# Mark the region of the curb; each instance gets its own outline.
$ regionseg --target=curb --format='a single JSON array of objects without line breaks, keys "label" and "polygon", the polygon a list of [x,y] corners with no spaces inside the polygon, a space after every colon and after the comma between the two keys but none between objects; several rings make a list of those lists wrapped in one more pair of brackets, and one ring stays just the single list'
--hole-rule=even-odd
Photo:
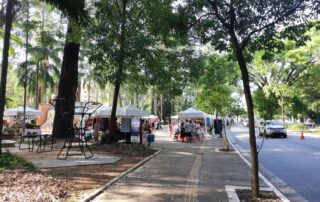
[{"label": "curb", "polygon": [[[261,179],[271,188],[272,188],[276,195],[284,202],[289,202],[289,200],[274,186],[259,170],[258,174]],[[234,145],[230,140],[231,139],[227,136],[228,141],[229,143],[235,150],[241,159],[251,168],[251,164],[241,153]]]},{"label": "curb", "polygon": [[115,183],[121,179],[125,176],[132,172],[150,160],[159,154],[162,150],[160,149],[158,149],[158,151],[152,155],[150,156],[138,163],[134,166],[125,171],[121,174],[107,183],[102,187],[95,191],[89,196],[84,199],[80,200],[82,202],[89,202],[91,201],[99,195],[109,188]]}]

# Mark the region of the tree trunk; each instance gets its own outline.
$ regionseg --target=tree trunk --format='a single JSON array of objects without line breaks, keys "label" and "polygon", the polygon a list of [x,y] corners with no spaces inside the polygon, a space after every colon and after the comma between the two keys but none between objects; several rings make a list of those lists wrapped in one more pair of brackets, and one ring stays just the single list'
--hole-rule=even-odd
[{"label": "tree trunk", "polygon": [[110,135],[116,135],[116,111],[118,98],[120,90],[121,79],[123,71],[125,55],[125,46],[124,48],[125,43],[126,29],[125,31],[126,15],[127,0],[123,0],[122,3],[122,11],[121,30],[121,34],[119,42],[120,48],[119,58],[118,63],[118,68],[116,77],[114,93],[113,100],[111,115],[110,120]]},{"label": "tree trunk", "polygon": [[5,24],[4,43],[3,47],[2,64],[1,74],[0,93],[0,154],[2,154],[2,148],[1,144],[3,135],[2,131],[3,129],[3,119],[5,103],[6,95],[7,72],[8,68],[8,59],[9,55],[10,39],[11,32],[13,17],[13,9],[15,2],[15,0],[8,0],[7,3],[6,15]]},{"label": "tree trunk", "polygon": [[151,110],[150,110],[152,115],[153,113],[154,115],[154,110],[155,112],[154,107],[154,100],[152,96],[153,96],[153,92],[151,95],[152,99],[151,97]]},{"label": "tree trunk", "polygon": [[36,110],[37,109],[39,108],[39,104],[42,103],[43,98],[42,100],[43,95],[42,90],[43,90],[40,84],[39,87],[38,91],[39,91],[38,95],[39,95],[37,103],[38,103]]},{"label": "tree trunk", "polygon": [[249,136],[251,155],[251,169],[252,173],[251,180],[252,195],[253,199],[257,199],[259,195],[259,180],[258,169],[259,171],[258,164],[258,159],[256,143],[255,131],[254,120],[254,109],[249,82],[249,77],[247,68],[245,60],[242,52],[239,47],[239,43],[238,45],[237,42],[233,42],[234,53],[235,53],[241,72],[242,76],[244,91],[247,107],[249,123]]},{"label": "tree trunk", "polygon": [[37,63],[36,68],[36,78],[35,78],[36,80],[35,93],[34,108],[37,109],[38,109],[39,103],[39,63]]},{"label": "tree trunk", "polygon": [[120,88],[119,87],[118,98],[119,107],[123,107],[122,97],[120,92]]},{"label": "tree trunk", "polygon": [[133,97],[134,95],[133,102],[134,106],[138,107],[139,109],[140,107],[138,103],[137,93],[135,91],[134,93]]},{"label": "tree trunk", "polygon": [[156,93],[154,93],[154,99],[153,97],[154,101],[154,115],[158,116],[158,98]]},{"label": "tree trunk", "polygon": [[119,95],[120,87],[120,79],[117,79],[116,82],[115,86],[113,99],[112,110],[111,114],[109,127],[110,135],[115,135],[116,133],[116,112],[118,99]]},{"label": "tree trunk", "polygon": [[81,94],[81,83],[82,82],[78,81],[76,95],[76,101],[80,102]]},{"label": "tree trunk", "polygon": [[67,104],[66,106],[62,106],[61,103],[55,103],[61,106],[65,111],[69,113],[67,117],[58,112],[58,107],[56,107],[56,111],[54,119],[53,130],[53,136],[59,138],[63,138],[68,136],[73,135],[73,124],[74,108],[77,88],[78,80],[78,60],[80,47],[79,43],[68,40],[70,35],[74,34],[72,30],[72,26],[69,21],[68,27],[66,45],[65,43],[61,72],[57,98],[64,98]]},{"label": "tree trunk", "polygon": [[89,102],[90,101],[91,91],[91,82],[89,79],[89,82],[87,86],[87,101]]},{"label": "tree trunk", "polygon": [[281,94],[281,105],[282,119],[284,125],[285,123],[285,118],[284,105],[284,98]]}]

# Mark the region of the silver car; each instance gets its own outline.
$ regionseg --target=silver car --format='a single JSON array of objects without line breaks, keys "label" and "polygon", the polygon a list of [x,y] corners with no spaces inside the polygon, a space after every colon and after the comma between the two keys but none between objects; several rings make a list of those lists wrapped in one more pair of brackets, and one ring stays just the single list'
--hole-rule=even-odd
[{"label": "silver car", "polygon": [[280,137],[287,138],[287,132],[284,126],[280,121],[274,120],[267,120],[265,121],[261,121],[259,127],[259,136],[272,137]]}]

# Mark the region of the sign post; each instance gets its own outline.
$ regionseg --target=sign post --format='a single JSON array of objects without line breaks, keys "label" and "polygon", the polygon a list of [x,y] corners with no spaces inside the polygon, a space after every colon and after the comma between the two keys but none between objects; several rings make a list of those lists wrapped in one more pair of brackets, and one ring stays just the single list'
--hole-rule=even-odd
[{"label": "sign post", "polygon": [[140,142],[140,118],[132,118],[131,121],[131,142],[138,143]]}]

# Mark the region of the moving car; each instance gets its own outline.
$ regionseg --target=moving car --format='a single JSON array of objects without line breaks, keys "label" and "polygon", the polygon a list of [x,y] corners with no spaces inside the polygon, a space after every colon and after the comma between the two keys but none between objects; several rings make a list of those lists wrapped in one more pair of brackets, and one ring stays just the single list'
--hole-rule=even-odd
[{"label": "moving car", "polygon": [[259,127],[259,136],[272,137],[280,137],[287,138],[287,132],[284,126],[280,121],[274,120],[267,120],[265,121],[261,121]]},{"label": "moving car", "polygon": [[315,127],[315,121],[314,121],[311,119],[307,119],[304,124],[305,125],[309,127]]}]

